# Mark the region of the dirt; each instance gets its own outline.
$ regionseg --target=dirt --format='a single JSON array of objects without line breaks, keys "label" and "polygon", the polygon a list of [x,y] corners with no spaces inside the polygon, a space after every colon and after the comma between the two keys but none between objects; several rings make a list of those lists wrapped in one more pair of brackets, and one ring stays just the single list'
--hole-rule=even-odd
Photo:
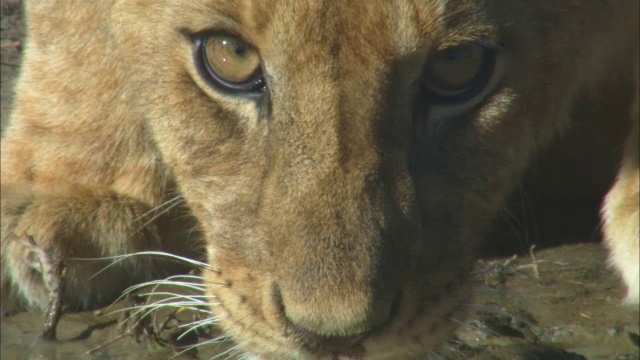
[{"label": "dirt", "polygon": [[[606,252],[598,242],[560,246],[514,257],[478,260],[476,274],[469,279],[478,283],[473,301],[469,302],[470,316],[466,319],[450,319],[461,323],[460,329],[444,349],[424,357],[430,359],[619,359],[640,359],[638,337],[640,318],[638,308],[619,305],[624,291],[618,278],[606,265]],[[208,341],[220,337],[215,328],[203,327],[197,332],[185,333],[180,325],[196,319],[198,315],[183,308],[126,321],[123,310],[126,301],[121,301],[112,307],[96,312],[65,314],[59,323],[57,341],[45,341],[40,337],[43,325],[43,313],[29,312],[3,315],[1,322],[0,355],[1,359],[167,359],[195,343]],[[3,1],[1,7],[1,108],[2,130],[6,127],[12,104],[14,81],[19,71],[19,62],[24,35],[22,13],[18,1]],[[217,345],[201,345],[194,351],[184,352],[176,358],[233,358],[233,344],[216,340]]]},{"label": "dirt", "polygon": [[[478,260],[477,268],[483,272],[484,284],[479,285],[472,307],[473,314],[456,336],[470,348],[480,347],[481,352],[480,359],[580,359],[579,355],[589,359],[638,359],[640,355],[637,343],[639,316],[637,307],[622,306],[619,302],[625,291],[616,275],[606,264],[606,252],[599,243],[561,246],[544,250],[532,256],[526,255],[516,259]],[[544,356],[532,357],[537,352],[542,352]]]},{"label": "dirt", "polygon": [[[426,359],[454,359],[501,360],[514,359],[619,360],[640,358],[638,345],[639,315],[637,308],[619,305],[624,290],[616,276],[605,264],[605,251],[599,244],[591,243],[557,247],[535,253],[535,260],[529,256],[478,260],[477,272],[471,279],[478,282],[476,293],[469,305],[471,313],[468,319],[450,319],[464,324],[443,350],[430,355]],[[26,312],[3,317],[1,325],[1,359],[167,359],[190,345],[220,336],[214,328],[177,340],[182,332],[179,325],[194,320],[194,314],[187,311],[179,312],[182,318],[163,325],[174,313],[157,313],[146,318],[146,324],[135,326],[140,318],[127,320],[122,310],[125,302],[121,301],[115,305],[97,312],[65,314],[58,326],[58,341],[43,341],[40,336],[43,316],[41,312]],[[199,346],[197,352],[183,354],[177,358],[192,359],[209,359],[229,350],[234,344],[223,342],[213,346]]]}]

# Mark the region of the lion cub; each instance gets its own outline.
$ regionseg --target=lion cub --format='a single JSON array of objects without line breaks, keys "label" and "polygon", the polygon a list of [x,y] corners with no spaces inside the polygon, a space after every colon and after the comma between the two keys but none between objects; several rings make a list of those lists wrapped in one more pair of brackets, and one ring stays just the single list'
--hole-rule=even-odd
[{"label": "lion cub", "polygon": [[[612,259],[629,288],[628,300],[638,301],[638,1],[464,0],[369,1],[229,0],[149,1],[145,0],[57,1],[27,2],[28,37],[12,122],[2,142],[2,273],[3,309],[20,303],[43,308],[55,298],[71,309],[90,309],[109,303],[131,284],[189,271],[189,265],[147,252],[163,252],[208,263],[201,271],[213,319],[247,352],[264,359],[406,359],[436,349],[464,317],[472,283],[466,279],[479,242],[536,153],[579,119],[572,117],[574,109],[626,98],[631,116],[601,119],[602,127],[615,123],[632,124],[619,176],[604,205],[605,237]],[[616,91],[602,93],[603,83]]]}]

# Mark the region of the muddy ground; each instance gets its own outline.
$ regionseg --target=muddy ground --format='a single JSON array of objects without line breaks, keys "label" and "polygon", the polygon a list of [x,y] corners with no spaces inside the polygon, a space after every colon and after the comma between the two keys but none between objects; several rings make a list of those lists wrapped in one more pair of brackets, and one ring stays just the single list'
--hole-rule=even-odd
[{"label": "muddy ground", "polygon": [[[620,300],[624,290],[617,278],[605,264],[605,252],[598,243],[554,247],[534,254],[535,260],[528,255],[514,258],[485,259],[478,261],[477,289],[475,298],[470,302],[471,316],[467,319],[450,319],[463,324],[457,334],[443,349],[428,356],[423,359],[493,359],[497,360],[520,359],[525,360],[640,359],[638,347],[639,314],[637,309],[620,306]],[[152,318],[142,327],[127,327],[121,302],[99,312],[87,312],[64,315],[58,327],[58,341],[44,341],[39,337],[42,326],[42,314],[38,312],[26,312],[1,318],[1,359],[167,359],[179,352],[180,346],[187,346],[197,341],[203,342],[218,336],[213,329],[177,340],[179,324],[192,320],[194,315],[184,312],[181,319],[172,320],[163,328],[162,322],[169,317],[166,313]],[[229,350],[232,344],[223,343],[215,346],[204,346],[178,357],[186,359],[210,359]]]},{"label": "muddy ground", "polygon": [[[478,275],[473,278],[478,284],[475,298],[469,305],[471,313],[468,319],[450,319],[464,324],[443,350],[424,357],[434,359],[639,359],[638,336],[640,319],[637,307],[624,307],[619,304],[624,291],[616,275],[605,265],[605,251],[596,241],[586,244],[562,245],[518,256],[478,260]],[[4,359],[166,359],[176,354],[176,348],[186,344],[206,341],[217,336],[215,329],[205,329],[197,334],[188,334],[179,339],[177,327],[182,322],[192,320],[195,315],[183,310],[180,314],[165,313],[144,319],[140,326],[134,327],[122,325],[124,319],[122,302],[98,312],[65,314],[58,327],[58,341],[45,341],[40,338],[43,316],[38,312],[27,312],[2,316],[1,320],[0,357]],[[1,23],[1,117],[4,130],[11,108],[14,79],[19,70],[23,26],[20,8],[12,1],[3,1]],[[225,353],[233,344],[224,343],[181,354],[177,358],[228,358],[233,352]],[[586,235],[585,241],[594,238]]]}]

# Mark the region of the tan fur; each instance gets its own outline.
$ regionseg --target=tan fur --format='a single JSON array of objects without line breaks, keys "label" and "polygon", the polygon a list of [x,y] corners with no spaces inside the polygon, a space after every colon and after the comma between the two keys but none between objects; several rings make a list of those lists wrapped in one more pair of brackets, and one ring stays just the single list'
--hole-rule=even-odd
[{"label": "tan fur", "polygon": [[628,287],[626,302],[638,304],[640,296],[640,247],[639,243],[640,231],[640,165],[639,104],[640,100],[639,69],[640,64],[636,61],[635,68],[635,92],[630,110],[631,131],[624,148],[624,156],[616,182],[606,198],[603,210],[605,243],[610,248],[610,262],[621,274]]},{"label": "tan fur", "polygon": [[[599,101],[631,97],[633,64],[638,62],[638,1],[555,0],[519,1],[432,0],[387,2],[358,1],[214,0],[171,1],[103,0],[82,2],[36,0],[27,4],[29,34],[11,127],[2,142],[2,247],[3,301],[14,290],[35,307],[45,305],[47,297],[40,275],[28,264],[29,253],[17,239],[28,234],[42,247],[62,259],[69,269],[65,303],[77,308],[92,308],[113,299],[126,285],[185,270],[155,258],[133,258],[91,278],[105,264],[76,260],[158,249],[194,258],[207,258],[212,270],[203,273],[221,325],[246,350],[268,359],[331,358],[336,355],[377,359],[404,359],[436,348],[464,316],[470,283],[464,280],[479,241],[533,156],[574,121],[570,115],[587,93],[598,94]],[[427,60],[439,49],[478,40],[498,46],[501,76],[482,102],[455,115],[450,108],[427,108],[426,131],[415,137],[414,122],[419,80]],[[194,67],[190,34],[213,29],[232,32],[257,47],[268,75],[268,100],[258,101],[221,93],[206,84]],[[638,299],[638,141],[636,125],[617,183],[609,196],[605,211],[607,240],[615,263],[630,287],[629,299]],[[600,94],[598,88],[613,79],[616,92]],[[601,119],[604,125],[629,119]],[[638,123],[637,102],[630,119]],[[408,165],[410,157],[418,160],[415,169]]]}]

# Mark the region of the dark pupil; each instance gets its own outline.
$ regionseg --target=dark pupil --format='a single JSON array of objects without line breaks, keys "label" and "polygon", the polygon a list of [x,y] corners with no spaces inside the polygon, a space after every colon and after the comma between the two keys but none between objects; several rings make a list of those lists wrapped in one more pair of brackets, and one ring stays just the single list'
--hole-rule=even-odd
[{"label": "dark pupil", "polygon": [[235,49],[236,56],[237,55],[241,57],[245,55],[247,51],[247,47],[241,44],[236,44]]}]

